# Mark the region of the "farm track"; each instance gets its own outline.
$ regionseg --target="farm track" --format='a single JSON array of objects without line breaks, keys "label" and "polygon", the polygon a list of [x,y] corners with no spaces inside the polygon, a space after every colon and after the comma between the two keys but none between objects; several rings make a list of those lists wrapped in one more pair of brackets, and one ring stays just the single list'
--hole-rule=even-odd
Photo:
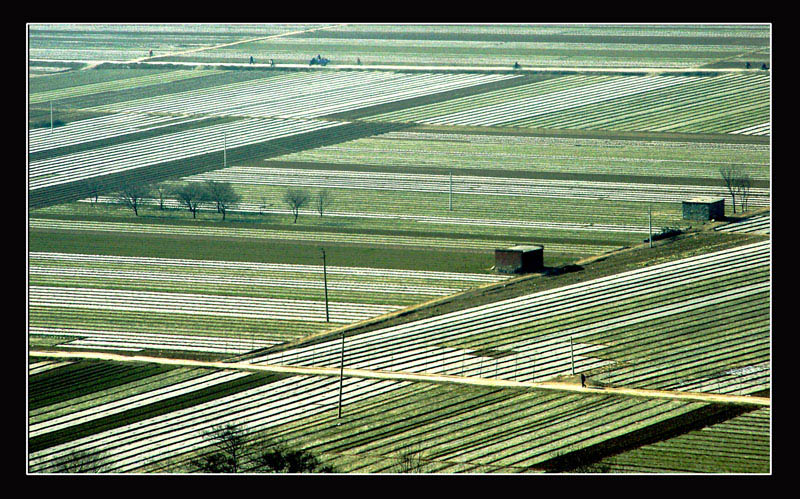
[{"label": "farm track", "polygon": [[[380,379],[437,383],[447,383],[494,387],[543,390],[648,398],[652,398],[762,407],[770,405],[770,399],[762,397],[744,396],[710,393],[703,393],[596,386],[581,387],[574,383],[554,382],[520,382],[511,380],[487,379],[439,374],[387,371],[377,371],[365,369],[345,368],[344,373],[349,378]],[[136,363],[140,362],[168,366],[203,368],[260,373],[338,377],[341,372],[336,368],[284,366],[252,363],[210,362],[154,357],[131,356],[94,352],[46,351],[33,351],[29,354],[35,357],[102,360],[126,363]]]},{"label": "farm track", "polygon": [[742,73],[759,74],[763,72],[757,68],[747,69],[740,67],[711,68],[685,67],[644,67],[640,66],[620,67],[574,67],[553,65],[534,67],[528,66],[516,69],[507,66],[485,65],[423,65],[371,64],[367,65],[345,64],[330,64],[326,67],[310,66],[306,63],[276,63],[274,67],[266,63],[249,64],[245,62],[191,61],[178,60],[166,61],[150,61],[138,63],[105,60],[101,61],[75,58],[63,59],[52,59],[37,57],[28,59],[30,62],[49,63],[54,62],[90,65],[95,64],[103,68],[121,67],[126,68],[137,67],[155,69],[165,68],[170,69],[193,68],[233,70],[239,69],[246,70],[297,70],[306,72],[365,71],[395,71],[431,73],[461,73],[519,75],[532,75],[551,74],[560,76],[589,74],[594,75],[634,76],[665,75],[713,76],[727,74],[738,74]]}]

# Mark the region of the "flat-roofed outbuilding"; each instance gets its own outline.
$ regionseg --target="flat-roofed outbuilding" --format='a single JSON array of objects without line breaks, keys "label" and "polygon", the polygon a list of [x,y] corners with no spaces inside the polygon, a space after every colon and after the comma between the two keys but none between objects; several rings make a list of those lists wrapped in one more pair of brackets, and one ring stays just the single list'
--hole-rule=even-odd
[{"label": "flat-roofed outbuilding", "polygon": [[495,250],[495,271],[503,273],[525,273],[542,271],[543,265],[543,246],[539,245],[518,245],[508,248]]},{"label": "flat-roofed outbuilding", "polygon": [[690,220],[701,220],[703,221],[724,219],[725,215],[724,202],[724,198],[706,197],[698,197],[682,201],[683,219]]}]

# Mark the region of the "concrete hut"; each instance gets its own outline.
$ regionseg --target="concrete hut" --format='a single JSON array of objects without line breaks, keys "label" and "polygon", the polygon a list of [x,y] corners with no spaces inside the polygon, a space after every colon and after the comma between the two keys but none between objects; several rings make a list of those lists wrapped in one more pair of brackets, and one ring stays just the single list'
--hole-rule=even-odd
[{"label": "concrete hut", "polygon": [[503,273],[525,273],[542,271],[543,265],[543,246],[539,245],[519,245],[508,248],[495,250],[495,271]]},{"label": "concrete hut", "polygon": [[703,221],[714,220],[720,220],[725,217],[724,198],[704,197],[698,197],[692,199],[686,200],[682,202],[683,215],[683,219],[690,220],[699,220]]}]

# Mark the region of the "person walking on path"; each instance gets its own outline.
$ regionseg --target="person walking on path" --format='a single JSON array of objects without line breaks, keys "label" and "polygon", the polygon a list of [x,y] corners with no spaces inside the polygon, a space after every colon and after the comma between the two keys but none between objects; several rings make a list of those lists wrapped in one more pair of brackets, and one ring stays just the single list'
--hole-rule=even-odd
[{"label": "person walking on path", "polygon": [[586,383],[586,378],[584,374],[581,374],[580,376],[581,382],[581,386],[585,388],[586,386],[585,381]]}]

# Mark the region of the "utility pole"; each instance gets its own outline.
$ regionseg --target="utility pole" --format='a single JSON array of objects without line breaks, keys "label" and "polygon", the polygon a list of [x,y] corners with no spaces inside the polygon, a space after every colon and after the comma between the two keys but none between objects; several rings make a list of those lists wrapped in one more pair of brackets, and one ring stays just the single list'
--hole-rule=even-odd
[{"label": "utility pole", "polygon": [[572,338],[570,335],[570,347],[571,367],[571,372],[573,376],[575,374],[574,367],[574,362],[573,345]]},{"label": "utility pole", "polygon": [[453,194],[452,187],[452,171],[450,171],[449,174],[449,211],[453,210],[452,198]]},{"label": "utility pole", "polygon": [[649,219],[649,247],[651,248],[653,247],[652,240],[652,205],[650,202],[648,211]]},{"label": "utility pole", "polygon": [[341,352],[340,375],[339,394],[338,415],[338,419],[341,419],[342,409],[342,403],[343,381],[343,377],[344,355],[344,342],[345,338],[344,331],[342,331],[341,336]]},{"label": "utility pole", "polygon": [[515,353],[514,360],[514,373],[513,378],[516,382],[517,378],[517,371],[518,357],[518,353]]},{"label": "utility pole", "polygon": [[50,102],[50,115],[51,133],[53,133],[53,108],[52,99]]},{"label": "utility pole", "polygon": [[324,282],[325,304],[326,318],[326,322],[329,322],[329,316],[328,293],[327,285],[326,268],[326,256],[324,248],[321,248],[323,260],[323,272]]}]

